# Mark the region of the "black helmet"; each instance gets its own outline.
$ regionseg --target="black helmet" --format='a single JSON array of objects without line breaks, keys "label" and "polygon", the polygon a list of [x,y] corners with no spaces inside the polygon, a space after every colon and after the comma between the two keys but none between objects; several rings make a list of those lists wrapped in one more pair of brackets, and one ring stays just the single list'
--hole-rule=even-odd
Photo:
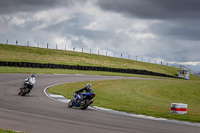
[{"label": "black helmet", "polygon": [[35,75],[33,73],[31,77],[35,77]]}]

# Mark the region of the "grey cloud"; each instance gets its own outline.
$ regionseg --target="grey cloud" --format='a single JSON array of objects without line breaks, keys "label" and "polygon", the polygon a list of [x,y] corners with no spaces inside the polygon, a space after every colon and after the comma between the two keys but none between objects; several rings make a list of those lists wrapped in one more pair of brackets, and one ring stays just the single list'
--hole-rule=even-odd
[{"label": "grey cloud", "polygon": [[0,14],[10,14],[18,12],[29,12],[33,11],[40,10],[43,8],[51,7],[52,6],[56,4],[56,1],[54,0],[1,0],[0,3]]},{"label": "grey cloud", "polygon": [[66,6],[64,7],[70,6],[76,3],[77,2],[79,2],[86,3],[84,2],[88,0],[79,0],[75,1],[69,0],[1,0],[0,3],[0,14],[10,14],[18,12],[33,12],[41,10],[44,10],[50,8],[54,8],[58,6]]},{"label": "grey cloud", "polygon": [[124,1],[118,0],[99,0],[97,3],[102,9],[111,11],[123,14],[129,17],[135,17],[145,19],[160,20],[164,20],[163,23],[157,24],[154,25],[150,27],[152,33],[161,36],[167,36],[172,39],[193,40],[200,40],[200,30],[199,26],[200,20],[200,1],[198,0],[122,0]]},{"label": "grey cloud", "polygon": [[200,17],[200,1],[198,0],[122,0],[99,0],[97,3],[102,9],[109,10],[125,14],[129,16],[140,17],[138,18],[143,18],[148,19],[146,18],[161,19],[182,19],[186,18],[195,19],[199,19]]},{"label": "grey cloud", "polygon": [[195,61],[199,61],[199,54],[198,52],[200,48],[200,46],[192,44],[188,44],[188,46],[184,44],[174,42],[173,40],[163,39],[161,40],[157,40],[159,41],[154,44],[152,44],[148,46],[143,47],[143,49],[140,55],[144,55],[151,58],[157,58],[163,59],[167,61],[174,62],[184,62]]},{"label": "grey cloud", "polygon": [[166,22],[158,23],[151,25],[150,29],[152,33],[154,33],[156,35],[166,37],[173,39],[184,40],[194,40],[199,41],[200,39],[200,29],[199,25],[200,21],[189,21],[188,23],[184,22],[183,23],[175,21],[172,22],[168,21],[164,21]]}]

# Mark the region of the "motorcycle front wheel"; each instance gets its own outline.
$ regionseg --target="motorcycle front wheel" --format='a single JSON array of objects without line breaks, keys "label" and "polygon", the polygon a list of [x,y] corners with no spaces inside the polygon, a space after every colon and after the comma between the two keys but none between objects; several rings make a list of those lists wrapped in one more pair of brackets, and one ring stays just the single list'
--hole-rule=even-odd
[{"label": "motorcycle front wheel", "polygon": [[73,107],[73,100],[71,100],[68,104],[69,109],[70,108]]},{"label": "motorcycle front wheel", "polygon": [[83,100],[80,105],[80,107],[83,111],[84,110],[90,105],[90,100],[86,99],[87,100]]},{"label": "motorcycle front wheel", "polygon": [[22,91],[21,91],[17,94],[20,95],[21,95]]}]

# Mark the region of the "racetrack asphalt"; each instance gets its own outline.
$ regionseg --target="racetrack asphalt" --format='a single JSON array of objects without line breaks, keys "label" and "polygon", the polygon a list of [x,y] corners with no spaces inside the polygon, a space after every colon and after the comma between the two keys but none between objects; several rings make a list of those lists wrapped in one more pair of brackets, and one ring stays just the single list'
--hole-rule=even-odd
[{"label": "racetrack asphalt", "polygon": [[81,110],[78,108],[68,108],[66,103],[59,102],[51,99],[46,96],[43,91],[45,87],[55,84],[69,82],[97,80],[124,79],[125,77],[94,76],[84,75],[62,75],[40,74],[36,74],[36,85],[33,89],[30,94],[24,97],[18,95],[19,89],[24,79],[31,75],[29,74],[0,74],[0,128],[31,133],[72,133],[76,132],[87,133],[189,133],[195,133],[200,132],[200,127],[162,121],[151,120],[147,119],[131,117],[99,110],[95,110],[91,109]]}]

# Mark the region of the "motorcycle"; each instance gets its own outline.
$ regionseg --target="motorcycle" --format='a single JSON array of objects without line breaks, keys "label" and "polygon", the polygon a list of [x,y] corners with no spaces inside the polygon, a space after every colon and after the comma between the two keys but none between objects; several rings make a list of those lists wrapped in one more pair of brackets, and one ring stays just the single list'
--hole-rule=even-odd
[{"label": "motorcycle", "polygon": [[27,94],[28,95],[30,93],[31,89],[29,89],[33,87],[32,86],[28,84],[23,84],[21,88],[20,89],[20,93],[19,91],[18,95],[25,96]]},{"label": "motorcycle", "polygon": [[94,93],[90,93],[86,92],[88,93],[82,93],[80,97],[78,94],[74,93],[74,96],[72,100],[68,103],[68,107],[70,108],[74,106],[79,107],[83,110],[84,110],[95,101],[93,100],[92,100],[95,96],[95,94]]}]

